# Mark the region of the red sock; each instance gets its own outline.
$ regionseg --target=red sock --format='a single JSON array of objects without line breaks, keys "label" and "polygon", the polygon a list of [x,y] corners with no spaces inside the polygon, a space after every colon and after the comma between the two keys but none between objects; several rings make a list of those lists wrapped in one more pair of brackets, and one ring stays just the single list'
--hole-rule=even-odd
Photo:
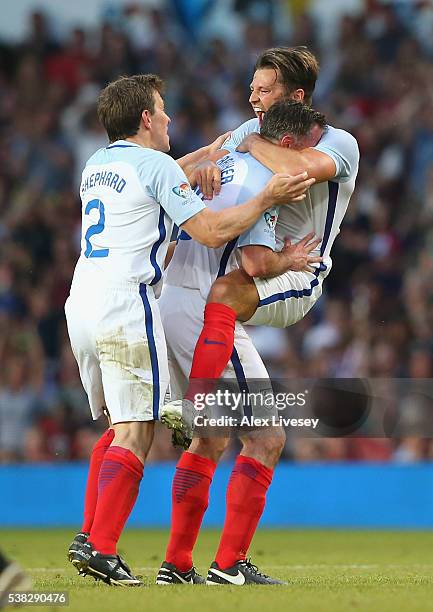
[{"label": "red sock", "polygon": [[[217,303],[210,303],[205,306],[204,317],[204,325],[195,348],[191,370],[189,387],[185,397],[193,401],[195,394],[199,392],[209,392],[213,386],[209,387],[209,379],[219,379],[232,355],[234,344],[234,334],[236,318],[236,313],[231,307]],[[202,379],[197,382],[193,379]]]},{"label": "red sock", "polygon": [[112,446],[106,451],[100,471],[98,485],[98,497],[94,519],[89,536],[89,540],[98,552],[112,555],[116,554],[116,548],[119,537],[136,501],[143,472],[143,465],[136,455],[127,449],[117,446]]},{"label": "red sock", "polygon": [[216,466],[214,462],[202,456],[184,451],[177,465],[172,487],[172,517],[170,538],[166,554],[166,561],[173,564],[181,571],[188,571],[192,566],[192,552],[197,538],[204,514],[208,506],[209,494],[209,489]]},{"label": "red sock", "polygon": [[94,446],[91,455],[85,494],[84,511],[84,518],[81,532],[89,533],[93,523],[98,494],[98,481],[100,468],[105,454],[111,443],[114,437],[114,430],[108,428]]},{"label": "red sock", "polygon": [[237,459],[228,484],[226,499],[226,518],[218,550],[215,559],[221,569],[229,568],[242,559],[246,559],[248,549],[264,509],[267,490],[272,480],[273,470],[252,458],[240,455]]}]

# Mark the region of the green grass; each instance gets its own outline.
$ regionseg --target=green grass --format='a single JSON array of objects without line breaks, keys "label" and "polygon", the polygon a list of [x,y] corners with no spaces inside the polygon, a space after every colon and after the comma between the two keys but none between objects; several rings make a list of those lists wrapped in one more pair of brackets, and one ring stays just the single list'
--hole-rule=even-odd
[{"label": "green grass", "polygon": [[[57,609],[110,612],[119,610],[134,611],[230,612],[234,610],[270,612],[274,610],[313,612],[396,612],[433,610],[433,532],[318,531],[260,530],[254,540],[251,551],[253,561],[269,574],[287,580],[289,584],[285,587],[215,587],[197,586],[157,587],[153,582],[164,552],[167,539],[167,531],[127,530],[121,540],[120,549],[133,569],[144,577],[148,587],[137,589],[113,588],[76,575],[74,568],[66,561],[66,548],[74,534],[73,530],[1,530],[0,535],[1,547],[21,563],[32,574],[35,590],[68,590],[70,598],[70,607]],[[204,573],[213,558],[219,535],[216,531],[204,531],[196,547],[195,564]]]}]

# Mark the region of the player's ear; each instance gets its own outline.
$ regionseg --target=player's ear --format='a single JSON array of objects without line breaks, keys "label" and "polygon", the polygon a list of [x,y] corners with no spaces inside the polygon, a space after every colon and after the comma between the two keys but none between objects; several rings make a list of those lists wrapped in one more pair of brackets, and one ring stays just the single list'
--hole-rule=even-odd
[{"label": "player's ear", "polygon": [[142,113],[141,116],[143,123],[146,129],[150,129],[151,125],[151,114],[149,110],[145,109]]},{"label": "player's ear", "polygon": [[289,134],[285,134],[281,139],[279,144],[280,144],[281,147],[286,148],[293,148],[294,141],[295,141],[293,137]]},{"label": "player's ear", "polygon": [[305,96],[305,91],[301,88],[299,88],[297,89],[291,93],[290,98],[296,101],[300,102],[304,102]]}]

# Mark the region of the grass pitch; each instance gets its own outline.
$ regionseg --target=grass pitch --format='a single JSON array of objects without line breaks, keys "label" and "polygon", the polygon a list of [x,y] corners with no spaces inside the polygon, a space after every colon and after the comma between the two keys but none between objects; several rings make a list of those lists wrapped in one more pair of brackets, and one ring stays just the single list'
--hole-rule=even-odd
[{"label": "grass pitch", "polygon": [[[163,558],[168,532],[153,530],[127,530],[120,543],[120,550],[136,573],[144,576],[147,587],[132,589],[109,587],[90,578],[80,578],[66,559],[66,551],[75,530],[0,530],[1,548],[27,568],[33,579],[35,590],[68,590],[70,607],[56,609],[96,612],[129,611],[201,612],[207,610],[218,612],[272,610],[298,612],[377,612],[433,611],[433,532],[314,531],[260,530],[254,540],[251,550],[252,560],[265,572],[288,581],[287,587],[223,587],[189,586],[161,587],[154,584],[156,573]],[[196,547],[195,564],[202,573],[206,572],[216,550],[220,532],[204,530]]]}]

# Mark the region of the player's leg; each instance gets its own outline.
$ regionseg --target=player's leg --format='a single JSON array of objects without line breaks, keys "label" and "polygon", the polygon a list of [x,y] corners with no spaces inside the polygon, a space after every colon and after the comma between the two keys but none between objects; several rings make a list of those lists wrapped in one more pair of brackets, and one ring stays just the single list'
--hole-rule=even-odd
[{"label": "player's leg", "polygon": [[259,296],[259,300],[256,310],[246,324],[260,326],[262,325],[283,328],[293,325],[302,319],[314,305],[322,294],[323,272],[318,268],[314,273],[289,271],[279,276],[269,279],[253,278]]},{"label": "player's leg", "polygon": [[87,542],[94,518],[98,496],[98,483],[100,470],[105,454],[109,447],[114,437],[114,431],[110,423],[108,428],[102,435],[93,447],[90,458],[85,494],[84,505],[84,514],[82,528],[75,536],[68,549],[68,559],[75,565],[79,565],[81,561],[80,553],[82,544]]},{"label": "player's leg", "polygon": [[[266,494],[272,479],[274,468],[284,447],[285,437],[283,428],[270,426],[257,429],[240,434],[243,448],[235,463],[229,482],[226,497],[226,517],[216,557],[209,570],[206,583],[210,585],[223,584],[277,584],[281,582],[260,573],[256,567],[247,561],[247,552],[265,506]],[[267,371],[259,355],[242,326],[238,323],[235,344],[237,354],[241,356],[235,370],[238,377],[244,381],[243,385],[250,394],[251,406],[244,406],[244,414],[248,413],[256,418],[272,417],[276,415],[275,407],[271,408],[263,401],[264,409],[258,401],[252,402],[254,392],[253,381],[257,381],[264,394],[267,390],[265,382],[269,383]]]},{"label": "player's leg", "polygon": [[163,330],[152,289],[142,285],[139,292],[137,287],[119,290],[110,290],[98,306],[101,310],[94,341],[101,369],[104,394],[114,433],[113,441],[104,456],[98,479],[98,495],[95,514],[88,541],[82,548],[83,556],[82,569],[110,584],[118,584],[124,586],[135,586],[143,583],[134,577],[126,564],[117,554],[117,542],[135,503],[143,473],[143,466],[153,439],[154,421],[158,416],[161,400],[164,396],[168,381],[167,357]]},{"label": "player's leg", "polygon": [[[92,416],[95,420],[103,416],[105,409],[105,402],[100,365],[96,354],[93,337],[91,330],[94,325],[91,309],[86,318],[81,311],[81,301],[70,297],[66,302],[65,311],[71,346],[78,365],[83,386],[88,396]],[[93,447],[90,459],[85,495],[83,521],[81,531],[76,534],[68,549],[68,558],[77,569],[81,566],[82,558],[81,547],[87,541],[94,518],[98,494],[98,482],[100,469],[105,453],[109,447],[114,436],[114,431],[108,421],[108,428]]]},{"label": "player's leg", "polygon": [[322,278],[320,273],[289,272],[271,279],[250,278],[243,270],[239,269],[217,279],[211,289],[205,311],[204,324],[195,348],[190,376],[190,383],[186,397],[193,400],[195,393],[208,391],[210,385],[202,381],[218,379],[230,359],[233,347],[234,323],[237,319],[248,324],[286,327],[295,323],[305,316],[321,295]]},{"label": "player's leg", "polygon": [[241,437],[243,448],[236,461],[227,490],[227,501],[226,516],[223,530],[215,561],[220,570],[234,567],[238,562],[246,560],[248,550],[265,506],[267,492],[272,480],[274,470],[284,446],[285,436],[283,429],[275,426],[272,432],[265,434],[260,430]]},{"label": "player's leg", "polygon": [[135,503],[143,473],[143,469],[146,457],[152,444],[154,431],[154,422],[131,422],[113,423],[114,438],[109,448],[106,452],[101,466],[98,483],[99,494],[96,507],[94,520],[90,531],[89,540],[97,551],[104,555],[117,555],[117,544],[124,526]]},{"label": "player's leg", "polygon": [[206,581],[195,573],[192,560],[193,551],[209,501],[209,490],[217,464],[230,439],[217,438],[199,438],[193,439],[189,451],[184,451],[177,464],[172,486],[172,512],[170,536],[166,552],[165,560],[162,564],[156,579],[156,583],[162,585],[185,583],[202,583]]},{"label": "player's leg", "polygon": [[[189,451],[182,454],[178,462],[172,485],[172,511],[171,530],[165,560],[162,564],[156,580],[161,585],[204,582],[204,579],[198,576],[193,568],[192,553],[209,500],[209,489],[217,463],[229,440],[221,438],[197,438],[192,441]],[[161,314],[168,347],[170,374],[170,384],[176,400],[177,392],[181,398],[187,386],[193,349],[202,324],[204,302],[198,291],[175,287],[166,286],[159,301]]]},{"label": "player's leg", "polygon": [[186,396],[189,400],[193,400],[195,394],[208,391],[209,386],[205,381],[219,379],[232,355],[234,343],[234,332],[236,320],[247,321],[254,313],[260,300],[253,279],[245,273],[243,269],[239,269],[217,279],[213,284],[210,291],[204,313],[204,321],[202,329],[195,347],[190,375],[190,384]]},{"label": "player's leg", "polygon": [[98,481],[100,468],[105,454],[113,440],[114,434],[114,429],[110,426],[101,436],[94,446],[90,458],[88,476],[86,487],[84,506],[84,517],[81,531],[84,535],[89,533],[93,522],[98,493]]},{"label": "player's leg", "polygon": [[106,452],[101,466],[98,483],[98,498],[94,518],[85,551],[88,555],[87,564],[83,569],[94,576],[99,577],[109,584],[118,584],[130,586],[137,586],[141,584],[117,553],[117,544],[126,522],[136,502],[142,477],[145,460],[153,441],[154,421],[147,422],[126,422],[113,424],[115,435],[112,443]]},{"label": "player's leg", "polygon": [[[209,303],[209,300],[222,299],[223,286],[227,299],[238,301],[238,310],[242,316],[250,316],[250,309],[243,310],[242,304],[257,302],[258,296],[253,282],[242,270],[219,279],[213,285],[207,306],[198,291],[172,286],[165,287],[160,300],[164,327],[170,349],[176,355],[176,359],[189,383],[189,388],[185,393],[185,401],[177,400],[164,406],[161,421],[176,431],[175,437],[179,444],[188,448],[192,434],[192,424],[194,413],[194,396],[198,393],[209,392],[213,386],[213,381],[218,379],[232,356],[237,315],[230,306],[215,302]],[[191,365],[191,357],[194,353],[194,357]]]},{"label": "player's leg", "polygon": [[242,322],[246,321],[252,317],[258,305],[259,299],[259,295],[253,279],[241,268],[240,268],[216,279],[211,288],[207,301],[208,304],[212,302],[223,304],[233,309],[236,314],[236,319]]}]

